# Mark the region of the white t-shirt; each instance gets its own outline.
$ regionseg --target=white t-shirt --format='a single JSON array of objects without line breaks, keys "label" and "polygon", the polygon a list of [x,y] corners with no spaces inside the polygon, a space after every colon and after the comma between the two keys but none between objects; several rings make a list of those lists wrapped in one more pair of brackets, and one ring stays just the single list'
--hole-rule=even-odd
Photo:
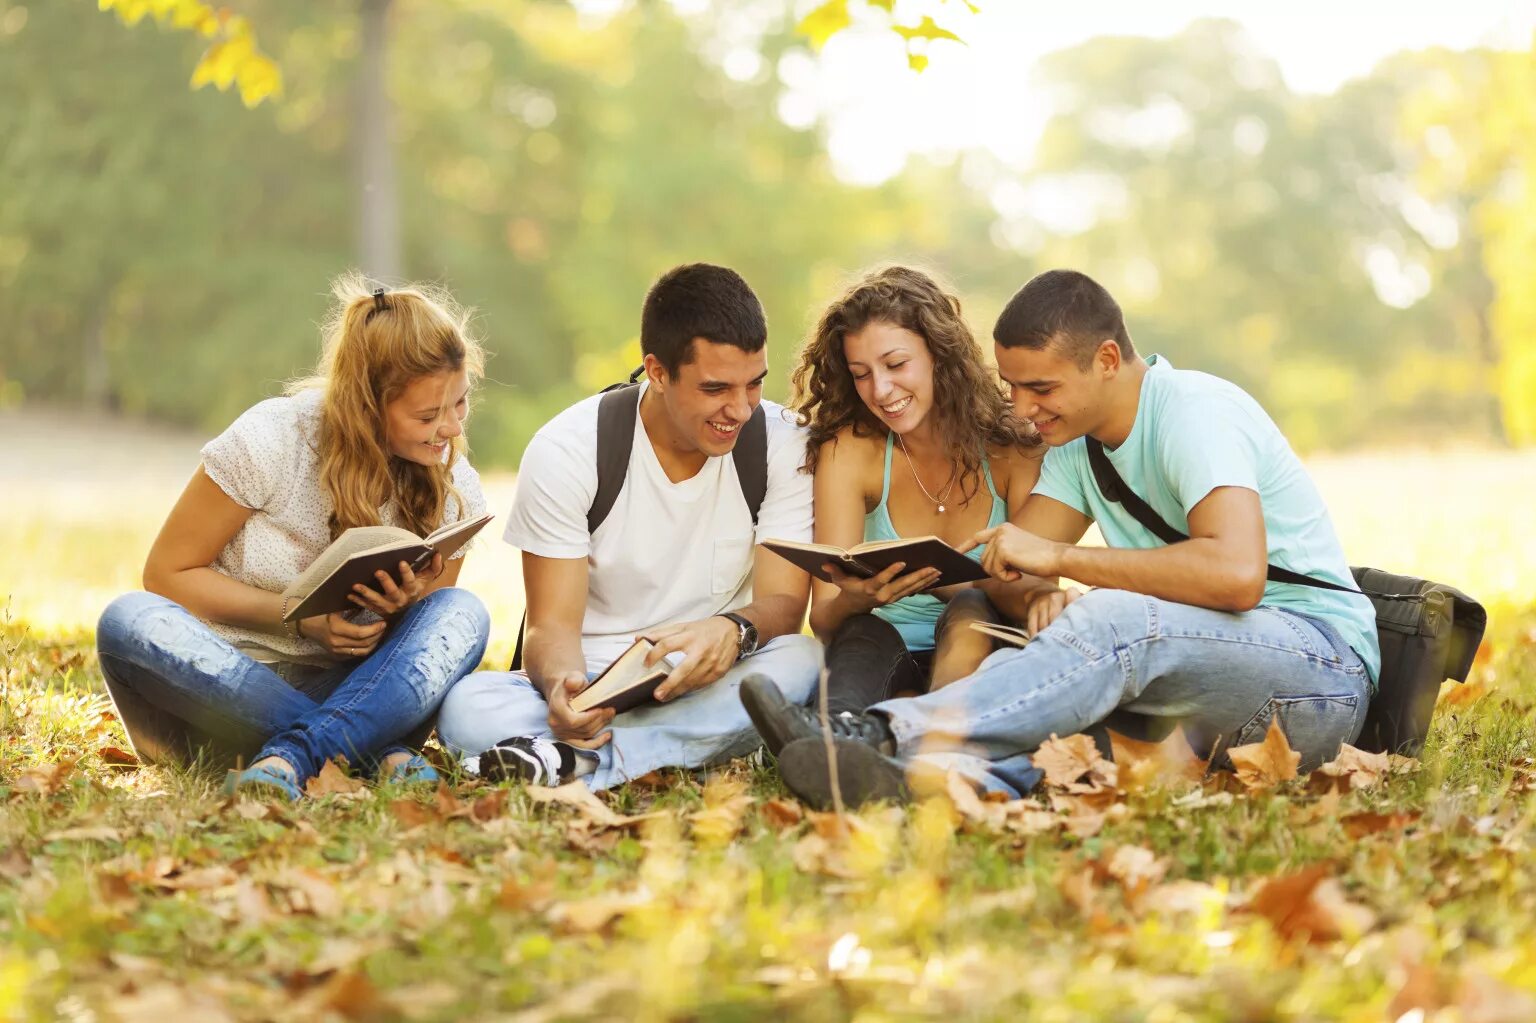
[{"label": "white t-shirt", "polygon": [[[329,521],[333,505],[320,477],[318,445],[322,413],[323,392],[314,389],[257,403],[202,449],[203,470],[233,501],[254,512],[212,563],[213,569],[233,579],[270,592],[281,592],[331,543]],[[216,622],[206,623],[218,635],[257,660],[332,663],[336,660],[314,640],[251,630]],[[486,503],[476,471],[461,457],[452,468],[452,482],[468,506],[462,513],[451,493],[445,509],[445,522],[483,514]],[[394,501],[378,509],[382,525],[398,525]]]},{"label": "white t-shirt", "polygon": [[696,476],[674,483],[666,476],[638,414],[626,480],[612,509],[595,533],[588,535],[587,514],[597,489],[596,447],[599,394],[569,407],[539,429],[524,453],[504,540],[528,553],[551,558],[589,560],[588,597],[582,631],[582,649],[590,671],[600,671],[632,642],[636,634],[657,626],[701,619],[751,603],[754,543],[766,537],[810,541],[813,527],[812,478],[798,471],[804,459],[805,433],[782,407],[766,400],[767,486],[755,534],[731,454],[709,458]]}]

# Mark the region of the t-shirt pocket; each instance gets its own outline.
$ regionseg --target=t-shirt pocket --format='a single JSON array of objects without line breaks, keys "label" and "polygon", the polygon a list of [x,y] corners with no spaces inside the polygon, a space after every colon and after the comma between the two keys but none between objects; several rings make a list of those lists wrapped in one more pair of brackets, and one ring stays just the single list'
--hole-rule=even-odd
[{"label": "t-shirt pocket", "polygon": [[711,581],[712,594],[732,593],[738,589],[751,571],[753,556],[753,544],[751,540],[740,539],[716,540],[713,545]]}]

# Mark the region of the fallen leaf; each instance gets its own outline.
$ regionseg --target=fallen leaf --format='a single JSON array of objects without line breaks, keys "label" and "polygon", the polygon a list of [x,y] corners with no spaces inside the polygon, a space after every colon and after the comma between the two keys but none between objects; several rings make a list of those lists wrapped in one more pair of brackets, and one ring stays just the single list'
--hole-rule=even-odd
[{"label": "fallen leaf", "polygon": [[270,879],[271,885],[285,890],[291,910],[296,913],[307,913],[322,918],[334,917],[341,912],[341,903],[332,879],[311,868],[290,867]]},{"label": "fallen leaf", "polygon": [[305,994],[295,1006],[297,1018],[321,1018],[327,1011],[336,1013],[349,1020],[370,1020],[384,1018],[388,1008],[382,997],[365,973],[358,969],[349,969],[334,974],[326,981]]},{"label": "fallen leaf", "polygon": [[30,768],[20,774],[12,786],[15,791],[35,793],[46,796],[53,795],[63,786],[73,771],[78,758],[68,758],[52,764]]},{"label": "fallen leaf", "polygon": [[515,878],[506,878],[495,898],[495,903],[499,908],[510,911],[539,911],[549,905],[552,900],[554,889],[553,884],[547,881],[524,884]]},{"label": "fallen leaf", "polygon": [[1181,726],[1159,743],[1135,740],[1111,731],[1109,735],[1113,756],[1117,769],[1117,784],[1123,791],[1132,792],[1158,787],[1181,787],[1191,783],[1198,784],[1206,773],[1207,763],[1198,757],[1189,743]]},{"label": "fallen leaf", "polygon": [[0,877],[17,880],[27,876],[31,871],[31,859],[17,847],[13,846],[0,854]]},{"label": "fallen leaf", "polygon": [[575,808],[588,820],[603,827],[626,827],[656,815],[652,814],[629,816],[617,814],[579,779],[554,788],[536,785],[527,785],[523,791],[536,803],[566,805]]},{"label": "fallen leaf", "polygon": [[1460,707],[1469,705],[1487,696],[1489,692],[1489,686],[1482,680],[1459,683],[1452,680],[1444,681],[1437,699],[1437,707]]},{"label": "fallen leaf", "polygon": [[1161,884],[1156,884],[1146,890],[1137,907],[1142,911],[1167,915],[1200,914],[1215,906],[1221,906],[1225,901],[1225,896],[1221,889],[1207,883],[1190,880],[1182,880]]},{"label": "fallen leaf", "polygon": [[362,798],[367,796],[367,786],[362,780],[349,777],[334,760],[328,760],[322,767],[319,773],[306,782],[304,790],[306,795],[312,798],[318,798],[329,795],[333,795],[345,798]]},{"label": "fallen leaf", "polygon": [[1368,812],[1358,812],[1343,817],[1340,822],[1346,834],[1352,839],[1357,839],[1386,830],[1399,830],[1407,828],[1418,821],[1421,815],[1417,812],[1398,812],[1387,814]]},{"label": "fallen leaf", "polygon": [[469,818],[476,822],[485,823],[499,818],[504,814],[509,795],[509,791],[505,788],[499,788],[474,800],[470,807]]},{"label": "fallen leaf", "polygon": [[1237,778],[1249,792],[1258,791],[1296,777],[1301,754],[1291,749],[1276,714],[1271,720],[1263,741],[1231,748],[1228,754],[1236,770]]},{"label": "fallen leaf", "polygon": [[53,831],[45,835],[45,841],[91,841],[118,842],[122,840],[122,834],[118,829],[107,826],[87,826]]},{"label": "fallen leaf", "polygon": [[1089,790],[1114,785],[1116,778],[1115,765],[1103,758],[1091,737],[1081,733],[1062,739],[1054,734],[1031,755],[1032,764],[1044,772],[1046,784],[1057,787],[1085,786]]},{"label": "fallen leaf", "polygon": [[619,917],[651,902],[652,897],[646,888],[641,887],[630,892],[596,896],[591,898],[558,903],[548,910],[547,917],[551,923],[567,933],[592,933],[602,930]]},{"label": "fallen leaf", "polygon": [[955,771],[947,771],[946,784],[946,795],[962,819],[971,824],[980,825],[983,830],[995,831],[1001,829],[1008,814],[1004,805],[983,800],[976,791],[972,783]]},{"label": "fallen leaf", "polygon": [[1127,845],[1116,848],[1104,863],[1104,868],[1107,875],[1120,883],[1126,894],[1127,900],[1134,905],[1151,885],[1161,881],[1168,869],[1168,863],[1160,858],[1151,850],[1144,847]]},{"label": "fallen leaf", "polygon": [[753,803],[744,781],[724,775],[715,775],[706,782],[703,792],[704,808],[688,815],[693,837],[706,846],[718,848],[730,842],[741,829],[746,811]]},{"label": "fallen leaf", "polygon": [[158,887],[172,891],[204,890],[218,888],[236,883],[238,878],[234,870],[223,864],[181,871],[154,879],[153,883]]},{"label": "fallen leaf", "polygon": [[1345,743],[1335,759],[1319,767],[1309,778],[1309,786],[1315,791],[1326,791],[1330,789],[1345,793],[1373,787],[1381,782],[1391,771],[1391,763],[1386,753],[1368,753]]},{"label": "fallen leaf", "polygon": [[390,801],[388,807],[391,813],[402,827],[408,830],[426,825],[438,823],[441,819],[436,809],[409,798],[403,798]]},{"label": "fallen leaf", "polygon": [[114,746],[104,746],[98,752],[99,758],[110,767],[123,770],[130,770],[137,769],[140,765],[139,760],[133,753]]},{"label": "fallen leaf", "polygon": [[1266,880],[1242,909],[1265,917],[1281,937],[1288,941],[1301,940],[1317,943],[1333,941],[1342,936],[1363,933],[1374,924],[1374,916],[1369,909],[1349,902],[1336,881],[1331,876],[1332,868],[1324,862],[1295,873]]},{"label": "fallen leaf", "polygon": [[763,803],[760,808],[761,815],[772,827],[781,832],[800,823],[804,818],[804,811],[800,804],[793,800],[776,798]]}]

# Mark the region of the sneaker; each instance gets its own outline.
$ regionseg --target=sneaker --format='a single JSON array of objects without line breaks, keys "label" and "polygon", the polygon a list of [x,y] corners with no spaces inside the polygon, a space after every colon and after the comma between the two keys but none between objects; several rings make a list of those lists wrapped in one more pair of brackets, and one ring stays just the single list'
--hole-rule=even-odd
[{"label": "sneaker", "polygon": [[[744,678],[740,691],[742,702],[770,754],[777,757],[787,745],[797,740],[823,737],[820,715],[816,708],[797,706],[790,703],[772,680],[760,673]],[[834,739],[844,739],[863,743],[882,753],[894,753],[895,742],[883,717],[868,713],[857,714],[846,711],[830,715],[828,723]]]},{"label": "sneaker", "polygon": [[259,797],[276,795],[291,801],[298,801],[303,794],[294,775],[273,766],[260,766],[237,771],[233,769],[227,773],[222,793],[229,796],[246,795]]},{"label": "sneaker", "polygon": [[432,764],[420,755],[413,755],[409,759],[393,765],[379,777],[379,783],[387,785],[407,784],[434,784],[440,780],[440,775]]},{"label": "sneaker", "polygon": [[[844,805],[851,808],[875,801],[906,802],[912,798],[903,767],[868,743],[843,739],[833,742],[838,774],[838,785]],[[819,810],[830,810],[834,805],[826,741],[819,737],[794,740],[782,748],[778,758],[779,772],[786,786],[805,803]]]},{"label": "sneaker", "polygon": [[576,772],[575,749],[567,743],[542,737],[518,736],[502,740],[476,757],[466,760],[466,768],[488,781],[520,780],[530,784],[555,786],[571,779]]}]

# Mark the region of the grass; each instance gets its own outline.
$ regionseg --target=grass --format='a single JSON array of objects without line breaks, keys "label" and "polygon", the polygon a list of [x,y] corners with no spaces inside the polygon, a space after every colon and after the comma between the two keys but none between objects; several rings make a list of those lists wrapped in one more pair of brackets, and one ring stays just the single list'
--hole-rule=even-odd
[{"label": "grass", "polygon": [[[1030,1020],[1536,1020],[1536,875],[1529,850],[1536,807],[1531,715],[1536,702],[1536,611],[1518,591],[1536,557],[1516,534],[1535,474],[1511,477],[1510,456],[1414,458],[1416,486],[1438,479],[1434,506],[1353,493],[1401,467],[1370,460],[1320,464],[1316,471],[1360,560],[1438,575],[1496,603],[1490,636],[1473,683],[1443,704],[1419,768],[1360,791],[1321,796],[1303,779],[1257,794],[1153,787],[1123,795],[1098,831],[1074,836],[1043,797],[1028,801],[1037,816],[987,823],[998,808],[957,806],[946,798],[860,813],[844,834],[833,817],[800,816],[770,772],[738,762],[706,778],[673,772],[581,806],[527,790],[456,783],[440,792],[365,787],[285,807],[222,799],[214,770],[113,766],[111,749],[128,746],[104,696],[88,627],[97,609],[132,580],[176,478],[139,480],[134,498],[93,503],[59,492],[0,511],[0,535],[14,555],[0,573],[0,592],[14,595],[0,634],[0,1019],[151,1020],[492,1019],[1008,1018]],[[515,584],[502,551],[481,550],[466,577],[497,611],[496,662],[515,622]],[[1457,523],[1450,561],[1424,523]],[[1480,475],[1489,490],[1457,508],[1455,493]],[[70,487],[104,487],[99,478],[75,475]]]}]

